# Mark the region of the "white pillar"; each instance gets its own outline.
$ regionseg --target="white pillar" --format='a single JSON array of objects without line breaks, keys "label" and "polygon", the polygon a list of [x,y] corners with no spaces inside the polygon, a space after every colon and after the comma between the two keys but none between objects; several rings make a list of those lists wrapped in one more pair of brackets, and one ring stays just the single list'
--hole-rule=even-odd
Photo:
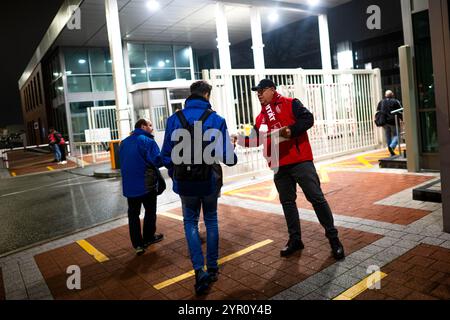
[{"label": "white pillar", "polygon": [[[227,22],[224,3],[216,3],[216,25],[218,46],[220,66],[220,70],[225,71],[225,76],[223,77],[224,85],[222,92],[223,98],[217,100],[223,102],[223,105],[212,106],[217,110],[217,112],[225,118],[230,132],[233,133],[237,130],[236,115],[236,106],[234,96],[233,83],[231,73],[226,73],[232,69],[231,63],[230,46]],[[213,91],[212,94],[218,94]]]},{"label": "white pillar", "polygon": [[251,24],[252,42],[252,46],[254,62],[254,68],[257,70],[264,70],[265,68],[264,51],[264,47],[262,35],[261,20],[260,9],[255,7],[250,8],[251,16]]},{"label": "white pillar", "polygon": [[231,70],[231,64],[230,45],[228,31],[227,21],[225,11],[225,7],[224,3],[216,3],[216,26],[218,46],[220,66],[221,70]]},{"label": "white pillar", "polygon": [[122,139],[128,136],[131,129],[130,124],[127,96],[126,78],[125,75],[120,24],[118,11],[117,0],[105,0],[106,21],[110,51],[112,62],[113,79],[116,105],[116,120],[118,124],[119,136]]},{"label": "white pillar", "polygon": [[327,15],[322,14],[318,16],[319,28],[320,43],[321,51],[322,65],[322,69],[327,70],[333,69],[332,68],[331,52],[329,35],[328,20]]}]

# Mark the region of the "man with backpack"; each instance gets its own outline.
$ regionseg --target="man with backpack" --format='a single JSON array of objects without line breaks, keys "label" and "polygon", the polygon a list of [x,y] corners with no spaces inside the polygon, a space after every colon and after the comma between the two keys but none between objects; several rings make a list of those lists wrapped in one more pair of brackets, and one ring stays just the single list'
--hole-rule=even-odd
[{"label": "man with backpack", "polygon": [[[375,116],[375,124],[379,127],[383,127],[385,131],[387,144],[391,156],[396,156],[395,149],[399,143],[399,134],[397,131],[397,125],[395,122],[395,115],[391,113],[402,108],[400,101],[395,98],[394,93],[390,90],[385,91],[385,99],[379,102],[377,109],[377,112]],[[402,113],[398,113],[399,120],[403,120]]]},{"label": "man with backpack", "polygon": [[[209,287],[211,282],[217,281],[218,273],[218,250],[219,238],[217,212],[218,200],[222,183],[221,171],[219,167],[219,161],[231,167],[237,163],[237,157],[234,152],[234,148],[230,140],[225,119],[213,111],[209,100],[212,88],[206,81],[197,81],[190,86],[191,95],[187,98],[184,109],[173,114],[167,121],[164,143],[162,149],[163,162],[169,171],[169,175],[173,181],[173,191],[181,196],[182,207],[185,233],[192,263],[195,271],[195,290],[197,294],[203,294]],[[207,235],[207,252],[206,259],[207,271],[202,270],[205,265],[198,228],[200,210],[202,206]]]}]

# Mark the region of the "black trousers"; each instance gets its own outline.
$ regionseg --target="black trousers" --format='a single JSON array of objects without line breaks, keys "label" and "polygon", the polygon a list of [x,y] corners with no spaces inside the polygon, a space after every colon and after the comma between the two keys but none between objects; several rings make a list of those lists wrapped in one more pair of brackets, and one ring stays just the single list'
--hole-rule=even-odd
[{"label": "black trousers", "polygon": [[295,241],[301,239],[301,232],[298,208],[296,203],[297,195],[297,184],[300,186],[308,201],[312,204],[319,221],[324,228],[326,237],[330,239],[338,237],[338,232],[334,225],[334,219],[330,208],[321,189],[320,182],[316,169],[313,162],[304,162],[279,168],[277,173],[275,174],[274,181],[279,194],[280,200],[286,220],[290,239]]},{"label": "black trousers", "polygon": [[[156,221],[157,201],[157,197],[156,193],[151,193],[144,196],[135,198],[127,198],[128,202],[128,208],[129,230],[131,241],[134,248],[141,247],[143,246],[145,242],[152,240],[156,231]],[[143,233],[141,233],[141,222],[139,218],[142,204],[145,209],[145,214],[143,226]]]}]

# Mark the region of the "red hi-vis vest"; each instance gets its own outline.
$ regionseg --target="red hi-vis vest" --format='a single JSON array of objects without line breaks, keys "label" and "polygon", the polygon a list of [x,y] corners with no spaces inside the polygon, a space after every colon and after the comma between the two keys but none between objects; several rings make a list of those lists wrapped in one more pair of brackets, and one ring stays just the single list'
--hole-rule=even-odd
[{"label": "red hi-vis vest", "polygon": [[[309,161],[313,161],[313,155],[307,132],[303,132],[299,137],[284,141],[278,144],[279,148],[279,153],[278,160],[274,162],[272,158],[273,153],[271,139],[267,139],[265,147],[270,150],[266,150],[266,158],[270,167],[275,168]],[[257,117],[255,127],[259,132],[262,125],[266,125],[268,128],[268,133],[274,130],[280,129],[284,127],[294,125],[297,120],[293,112],[293,101],[294,99],[281,96],[277,92],[272,102],[266,106],[262,106],[262,111]]]}]

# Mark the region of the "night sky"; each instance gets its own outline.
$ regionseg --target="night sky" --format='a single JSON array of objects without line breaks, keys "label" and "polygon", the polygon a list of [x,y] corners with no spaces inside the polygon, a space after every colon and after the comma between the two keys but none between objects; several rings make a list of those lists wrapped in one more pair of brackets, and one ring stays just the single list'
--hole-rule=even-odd
[{"label": "night sky", "polygon": [[0,38],[2,42],[2,47],[0,50],[1,71],[0,84],[1,100],[0,107],[0,127],[12,124],[23,124],[20,97],[18,86],[18,81],[40,41],[51,23],[63,0],[15,0],[11,1],[2,1],[0,13]]}]

